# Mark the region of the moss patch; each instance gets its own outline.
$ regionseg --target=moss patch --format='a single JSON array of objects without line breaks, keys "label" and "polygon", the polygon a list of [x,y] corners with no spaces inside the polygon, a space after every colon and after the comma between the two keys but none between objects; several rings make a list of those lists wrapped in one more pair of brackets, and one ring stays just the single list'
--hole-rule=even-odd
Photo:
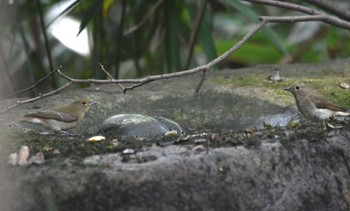
[{"label": "moss patch", "polygon": [[271,97],[275,99],[280,99],[281,104],[287,105],[291,103],[291,98],[293,102],[294,101],[290,93],[283,90],[283,88],[290,86],[294,84],[304,84],[316,90],[341,106],[345,108],[350,108],[350,95],[349,90],[339,88],[339,84],[345,82],[350,83],[350,81],[346,75],[338,73],[334,73],[331,75],[327,75],[316,78],[305,78],[307,77],[289,78],[283,82],[274,83],[268,80],[266,74],[252,74],[242,77],[231,77],[227,78],[223,77],[218,77],[214,78],[215,82],[231,89],[254,88],[254,90],[259,90],[254,93],[251,92],[251,90],[245,95],[249,95],[253,97],[260,97],[267,98]]},{"label": "moss patch", "polygon": [[[114,153],[121,152],[128,148],[134,149],[136,151],[142,150],[145,146],[146,147],[152,146],[153,142],[148,140],[141,140],[134,138],[129,138],[121,137],[117,139],[107,139],[103,141],[97,142],[88,142],[86,138],[74,137],[69,138],[67,137],[54,135],[50,136],[46,135],[41,135],[33,133],[28,133],[22,143],[24,145],[28,145],[31,151],[31,154],[34,154],[38,152],[43,152],[46,158],[57,157],[62,157],[67,158],[78,159],[93,155],[102,154]],[[59,154],[56,154],[55,152],[59,151]]]}]

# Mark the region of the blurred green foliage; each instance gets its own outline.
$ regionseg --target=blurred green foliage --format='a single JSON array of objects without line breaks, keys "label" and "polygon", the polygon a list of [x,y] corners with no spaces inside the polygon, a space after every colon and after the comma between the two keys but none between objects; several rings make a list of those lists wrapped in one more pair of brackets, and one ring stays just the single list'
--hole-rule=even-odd
[{"label": "blurred green foliage", "polygon": [[[258,16],[279,15],[301,15],[294,12],[266,6],[250,4],[242,1],[220,0],[216,1],[212,0],[151,0],[147,1],[137,0],[73,0],[69,1],[47,0],[35,0],[31,1],[10,1],[1,3],[0,20],[3,27],[0,32],[0,65],[1,73],[5,78],[0,87],[8,92],[14,91],[31,85],[58,66],[63,64],[63,72],[74,78],[108,78],[100,69],[99,63],[103,64],[108,71],[116,78],[131,78],[179,71],[207,63],[233,46],[258,22]],[[316,62],[348,56],[350,51],[349,37],[345,31],[331,26],[313,22],[313,23],[278,24],[267,26],[227,59],[221,63],[221,67],[237,67],[265,63]],[[90,41],[90,56],[81,56],[63,45],[58,40],[54,38],[49,29],[65,17],[72,17],[79,21],[79,32],[76,36],[81,36],[82,30],[87,29]],[[31,94],[36,95],[64,84],[65,80],[56,76],[40,86]],[[67,5],[53,17],[48,18],[49,11],[62,6],[63,1]]]}]

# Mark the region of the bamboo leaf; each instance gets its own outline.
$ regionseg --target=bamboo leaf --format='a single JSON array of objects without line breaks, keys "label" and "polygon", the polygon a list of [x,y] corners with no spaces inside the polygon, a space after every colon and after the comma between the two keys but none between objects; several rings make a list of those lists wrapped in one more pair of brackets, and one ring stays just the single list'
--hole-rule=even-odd
[{"label": "bamboo leaf", "polygon": [[46,26],[46,28],[48,27],[59,18],[67,13],[69,13],[83,0],[77,0],[75,1],[71,4],[64,10],[49,22]]},{"label": "bamboo leaf", "polygon": [[99,0],[93,0],[91,4],[91,6],[86,12],[81,22],[77,36],[79,36],[79,35],[83,29],[87,26],[92,17],[94,17],[98,12],[101,8],[102,4],[103,6],[103,1]]}]

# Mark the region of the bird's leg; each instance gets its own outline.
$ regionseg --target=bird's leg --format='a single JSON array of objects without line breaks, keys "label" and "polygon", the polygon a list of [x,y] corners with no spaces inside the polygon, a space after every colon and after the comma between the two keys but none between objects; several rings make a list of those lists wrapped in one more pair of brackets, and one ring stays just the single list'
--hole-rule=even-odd
[{"label": "bird's leg", "polygon": [[337,129],[341,129],[342,127],[343,126],[338,126],[340,125],[336,126],[334,125],[325,120],[323,120],[323,125],[325,129],[330,130]]}]

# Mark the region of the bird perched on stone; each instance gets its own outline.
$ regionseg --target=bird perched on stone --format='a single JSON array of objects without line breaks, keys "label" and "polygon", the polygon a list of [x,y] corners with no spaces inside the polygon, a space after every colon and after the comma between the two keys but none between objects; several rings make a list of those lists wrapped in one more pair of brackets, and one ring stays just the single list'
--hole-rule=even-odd
[{"label": "bird perched on stone", "polygon": [[346,117],[350,117],[350,113],[343,108],[332,102],[322,95],[318,93],[312,89],[303,85],[298,84],[287,88],[284,88],[284,90],[289,91],[293,94],[296,101],[297,106],[300,112],[308,119],[314,121],[324,121],[333,119],[338,117],[342,118]]},{"label": "bird perched on stone", "polygon": [[51,129],[57,131],[65,130],[70,129],[76,126],[83,118],[86,113],[92,105],[97,104],[89,99],[82,99],[77,101],[76,101],[69,104],[53,108],[49,110],[44,111],[40,111],[36,113],[25,114],[21,122],[27,122],[31,123],[38,124],[48,129]]}]

